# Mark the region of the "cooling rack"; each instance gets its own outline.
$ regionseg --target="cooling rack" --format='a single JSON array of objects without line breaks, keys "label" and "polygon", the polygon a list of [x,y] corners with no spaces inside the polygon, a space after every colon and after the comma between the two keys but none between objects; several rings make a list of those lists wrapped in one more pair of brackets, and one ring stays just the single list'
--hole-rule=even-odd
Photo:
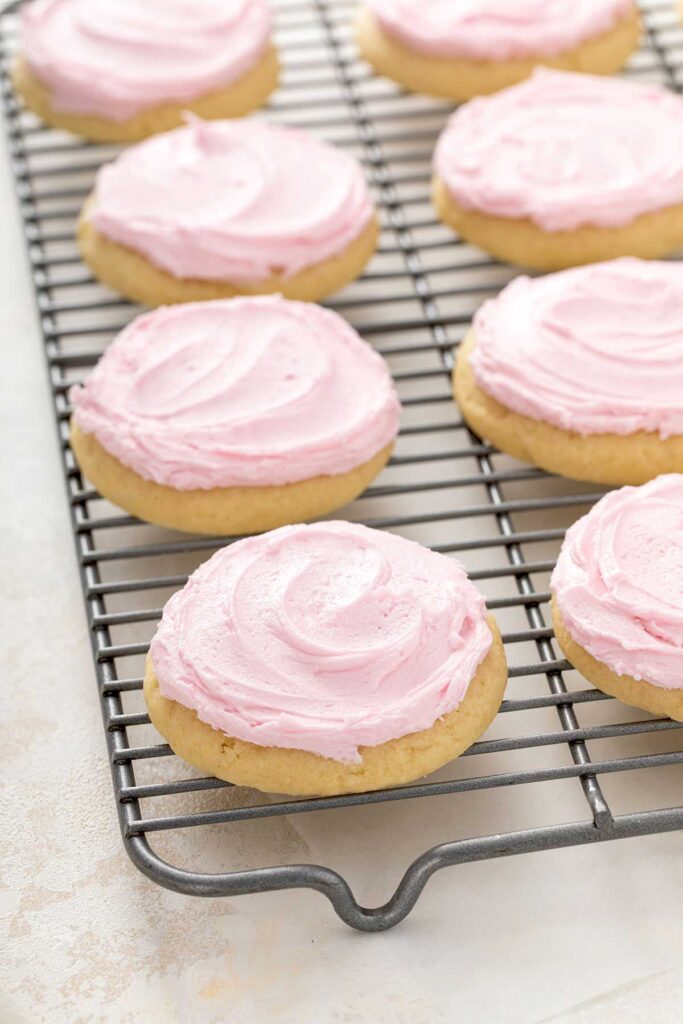
[{"label": "cooling rack", "polygon": [[[410,912],[429,878],[442,867],[483,859],[679,829],[683,824],[674,767],[683,764],[681,723],[644,716],[592,689],[558,656],[548,618],[548,581],[565,529],[600,496],[600,491],[549,476],[499,454],[466,429],[449,395],[453,354],[477,306],[513,277],[513,271],[464,244],[435,221],[429,202],[429,164],[434,142],[450,110],[443,102],[404,94],[356,59],[351,30],[352,0],[273,0],[284,81],[266,116],[309,129],[353,153],[363,162],[380,210],[383,230],[379,252],[363,277],[331,302],[388,361],[401,395],[404,419],[395,457],[377,483],[341,514],[415,539],[462,560],[502,625],[511,672],[507,698],[493,727],[465,756],[422,783],[385,791],[323,799],[275,799],[194,774],[152,730],[141,697],[142,664],[163,603],[224,540],[187,537],[141,523],[104,502],[80,476],[68,445],[69,387],[84,377],[110,339],[138,310],[99,286],[80,263],[74,241],[75,219],[97,171],[119,148],[90,145],[41,125],[20,107],[9,78],[19,3],[0,14],[0,84],[10,153],[38,308],[120,826],[126,851],[150,879],[181,893],[216,897],[304,887],[323,892],[345,923],[366,932],[392,927]],[[329,865],[289,863],[282,822],[293,821],[327,847],[333,863],[337,846],[351,842],[371,874],[399,872],[392,896],[380,907],[361,906],[342,872]],[[673,2],[651,0],[643,4],[646,40],[625,74],[681,90],[683,31],[677,25]],[[373,832],[395,836],[397,864],[377,864]]]}]

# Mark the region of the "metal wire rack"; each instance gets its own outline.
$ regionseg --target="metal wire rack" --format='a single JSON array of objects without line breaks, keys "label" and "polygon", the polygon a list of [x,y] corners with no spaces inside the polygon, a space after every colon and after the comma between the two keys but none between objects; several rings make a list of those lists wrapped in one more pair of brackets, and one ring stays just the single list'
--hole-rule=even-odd
[{"label": "metal wire rack", "polygon": [[[513,462],[468,433],[450,397],[451,356],[479,303],[513,277],[513,272],[464,244],[436,222],[429,204],[429,161],[436,137],[450,110],[445,103],[402,93],[356,59],[350,24],[353,0],[273,0],[285,81],[265,115],[318,133],[361,158],[378,202],[383,228],[380,250],[365,275],[332,302],[388,360],[403,401],[403,426],[395,456],[379,482],[344,512],[347,517],[401,533],[461,559],[485,593],[502,626],[511,669],[507,698],[491,731],[464,756],[425,782],[386,791],[324,799],[274,799],[193,774],[150,727],[140,693],[143,658],[164,601],[224,540],[187,537],[141,523],[105,503],[81,478],[68,445],[68,391],[137,310],[93,281],[79,260],[74,240],[75,219],[99,166],[119,148],[91,145],[43,126],[21,108],[8,78],[17,30],[15,2],[0,15],[0,86],[8,139],[41,325],[121,831],[130,858],[149,878],[180,893],[223,897],[292,887],[319,890],[348,925],[367,931],[387,929],[406,917],[432,874],[446,865],[677,829],[683,825],[672,766],[683,764],[680,723],[636,713],[589,687],[557,654],[548,617],[548,580],[564,531],[600,494]],[[369,909],[359,904],[343,875],[331,866],[290,863],[281,845],[268,839],[290,815],[330,841],[330,862],[343,836],[354,834],[363,866],[377,873],[372,844],[374,829],[395,831],[397,855],[413,860],[385,905]],[[643,2],[646,39],[626,74],[681,89],[683,34],[669,0]],[[198,830],[203,843],[184,842]],[[486,800],[504,789],[506,800]]]}]

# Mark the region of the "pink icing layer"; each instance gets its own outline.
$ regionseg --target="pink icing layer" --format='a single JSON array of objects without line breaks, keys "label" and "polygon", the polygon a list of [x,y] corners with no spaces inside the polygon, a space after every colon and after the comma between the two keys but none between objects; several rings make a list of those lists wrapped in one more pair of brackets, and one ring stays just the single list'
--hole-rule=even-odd
[{"label": "pink icing layer", "polygon": [[300,749],[344,762],[359,762],[358,746],[372,746],[427,728],[460,704],[492,641],[483,599],[458,563],[395,535],[344,522],[330,522],[313,525],[288,527],[236,543],[218,552],[192,575],[187,585],[168,602],[150,652],[162,694],[196,711],[200,719],[230,736],[264,746]]},{"label": "pink icing layer", "polygon": [[438,141],[435,156],[435,171],[457,203],[466,209],[509,218],[529,218],[546,231],[572,230],[585,225],[616,227],[629,223],[639,215],[683,202],[683,99],[663,87],[610,78],[538,68],[529,80],[491,96],[470,101],[455,112]]},{"label": "pink icing layer", "polygon": [[551,583],[560,613],[573,639],[612,670],[669,690],[683,688],[683,475],[664,475],[639,488],[626,487],[608,494],[568,531]]},{"label": "pink icing layer", "polygon": [[362,170],[355,159],[305,133],[255,120],[203,122],[193,118],[187,126],[152,138],[129,149],[99,172],[90,219],[97,230],[112,240],[141,253],[155,265],[177,277],[257,283],[281,272],[287,277],[344,251],[367,227],[374,213]]},{"label": "pink icing layer", "polygon": [[383,30],[410,49],[438,57],[497,61],[533,56],[550,57],[577,47],[587,39],[605,32],[634,10],[633,0],[504,0],[369,0],[369,5]]},{"label": "pink icing layer", "polygon": [[227,86],[252,68],[264,54],[269,43],[271,24],[266,0],[34,0],[22,10],[21,51],[33,72],[48,86],[54,107],[65,112],[102,117],[115,122],[127,120],[141,111],[165,103],[190,101],[201,95]]},{"label": "pink icing layer", "polygon": [[133,321],[108,348],[85,386],[73,388],[70,395],[79,428],[95,437],[111,454],[144,478],[181,490],[247,485],[280,485],[316,476],[342,474],[365,462],[393,440],[398,430],[399,402],[384,361],[338,315],[311,304],[288,301],[276,296],[160,308]]},{"label": "pink icing layer", "polygon": [[476,346],[469,360],[478,385],[512,411],[585,435],[600,433],[627,435],[641,430],[659,433],[662,438],[683,434],[683,264],[623,259],[533,279],[518,277],[498,297],[482,306],[475,319]]}]

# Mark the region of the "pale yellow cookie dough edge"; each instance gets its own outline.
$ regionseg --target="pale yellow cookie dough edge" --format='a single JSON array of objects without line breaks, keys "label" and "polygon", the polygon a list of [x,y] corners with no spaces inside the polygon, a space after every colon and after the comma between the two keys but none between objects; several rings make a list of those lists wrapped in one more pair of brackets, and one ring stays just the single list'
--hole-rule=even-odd
[{"label": "pale yellow cookie dough edge", "polygon": [[499,260],[543,271],[556,271],[582,265],[628,256],[650,259],[662,258],[683,246],[683,203],[640,215],[624,226],[612,228],[585,226],[569,231],[548,232],[542,229],[529,218],[505,218],[462,207],[452,197],[442,179],[436,176],[432,184],[432,197],[438,218],[464,239]]},{"label": "pale yellow cookie dough edge", "polygon": [[143,478],[104,448],[93,434],[84,433],[72,417],[70,443],[81,471],[104,498],[142,520],[172,529],[204,535],[236,536],[267,531],[282,526],[306,521],[323,516],[347,504],[362,493],[388,462],[393,449],[393,443],[383,448],[369,460],[345,473],[334,475],[321,475],[283,485],[222,487],[209,489],[180,490]]},{"label": "pale yellow cookie dough edge", "polygon": [[573,479],[607,485],[640,485],[662,474],[683,471],[683,435],[662,439],[657,433],[640,431],[628,435],[606,434],[582,435],[512,411],[478,386],[469,358],[476,345],[476,336],[473,328],[458,348],[454,373],[454,397],[466,422],[477,435],[488,441],[500,450],[522,461],[533,464],[547,471]]},{"label": "pale yellow cookie dough edge", "polygon": [[237,282],[179,278],[156,266],[143,255],[111,240],[95,229],[87,215],[93,198],[86,202],[78,227],[78,242],[82,258],[97,279],[128,299],[151,307],[231,298],[242,295],[282,294],[286,299],[316,302],[337,291],[357,278],[375,252],[379,235],[379,226],[376,215],[351,243],[338,254],[304,269],[290,277],[277,274],[258,282]]},{"label": "pale yellow cookie dough edge", "polygon": [[193,766],[236,785],[255,788],[265,792],[302,796],[325,796],[369,791],[411,782],[432,772],[461,754],[487,729],[499,710],[507,683],[507,665],[502,641],[494,617],[487,618],[493,637],[491,648],[475,674],[459,707],[435,722],[432,727],[374,746],[360,748],[362,760],[359,764],[346,764],[305,751],[261,746],[230,737],[199,720],[194,711],[161,695],[151,659],[148,655],[144,681],[144,693],[151,721],[177,754]]},{"label": "pale yellow cookie dough edge", "polygon": [[555,56],[496,61],[480,61],[444,58],[421,54],[390,37],[383,31],[371,10],[365,6],[361,7],[356,18],[356,38],[360,53],[378,73],[395,81],[408,90],[462,102],[479,95],[491,94],[528,78],[538,65],[569,71],[609,75],[619,71],[639,45],[641,34],[640,17],[634,3],[632,11],[618,21],[613,28],[587,40],[577,47]]},{"label": "pale yellow cookie dough edge", "polygon": [[35,75],[25,59],[19,56],[15,62],[12,71],[13,84],[26,106],[46,124],[96,142],[134,142],[177,127],[184,123],[184,114],[189,111],[204,119],[240,117],[263,105],[278,85],[279,65],[277,50],[271,44],[256,65],[235,81],[222,89],[210,92],[187,102],[163,104],[142,111],[131,118],[120,122],[108,120],[100,117],[69,113],[55,108],[48,87]]},{"label": "pale yellow cookie dough edge", "polygon": [[657,715],[665,715],[677,721],[683,721],[683,689],[668,689],[625,675],[618,675],[604,663],[595,658],[573,639],[564,621],[555,596],[552,600],[552,615],[555,634],[559,645],[567,660],[591,683],[597,688],[629,705]]}]

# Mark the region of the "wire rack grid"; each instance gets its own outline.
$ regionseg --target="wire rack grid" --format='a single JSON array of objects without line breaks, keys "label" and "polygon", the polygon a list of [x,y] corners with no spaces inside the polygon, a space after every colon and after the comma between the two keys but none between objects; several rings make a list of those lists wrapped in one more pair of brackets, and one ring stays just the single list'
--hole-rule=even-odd
[{"label": "wire rack grid", "polygon": [[[122,837],[131,859],[149,878],[181,894],[223,896],[305,887],[323,892],[345,923],[367,932],[389,928],[407,916],[432,874],[446,865],[677,829],[683,824],[672,768],[683,764],[680,723],[635,713],[588,686],[557,654],[548,617],[548,581],[565,529],[600,496],[600,491],[552,477],[502,456],[468,431],[451,400],[452,357],[477,306],[512,278],[514,271],[483,256],[436,222],[429,201],[429,165],[434,142],[450,110],[445,103],[405,94],[369,71],[356,57],[351,30],[352,0],[272,0],[284,66],[283,83],[265,116],[316,132],[360,158],[377,200],[383,228],[379,252],[362,278],[331,302],[389,362],[403,402],[403,424],[395,456],[378,483],[343,513],[349,518],[400,533],[461,559],[500,620],[511,668],[507,698],[491,731],[459,760],[425,782],[381,792],[321,799],[274,799],[193,774],[151,728],[140,694],[143,659],[163,603],[224,540],[183,536],[141,523],[104,502],[80,476],[68,444],[69,388],[88,371],[113,335],[138,311],[94,282],[79,260],[74,240],[75,221],[96,172],[119,148],[91,145],[43,126],[22,108],[11,86],[10,69],[16,43],[18,2],[0,14],[0,87],[9,147],[37,302]],[[352,834],[362,867],[383,878],[397,866],[375,864],[374,829],[396,836],[398,872],[409,864],[386,903],[369,908],[360,904],[340,869],[292,862],[268,839],[293,815],[316,836],[316,848],[329,836],[329,861]],[[668,0],[643,2],[645,41],[626,74],[679,89],[683,67],[683,34]]]}]

